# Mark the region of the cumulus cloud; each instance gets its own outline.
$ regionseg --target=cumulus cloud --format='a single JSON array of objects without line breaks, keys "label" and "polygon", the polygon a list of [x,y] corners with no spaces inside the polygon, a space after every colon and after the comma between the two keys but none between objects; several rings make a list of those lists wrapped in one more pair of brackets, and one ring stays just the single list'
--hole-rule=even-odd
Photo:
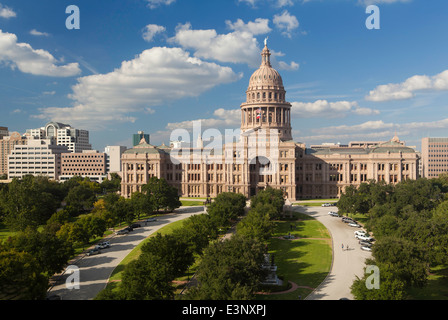
[{"label": "cumulus cloud", "polygon": [[375,4],[385,4],[402,3],[408,3],[412,1],[413,0],[358,0],[358,4],[365,6],[367,6]]},{"label": "cumulus cloud", "polygon": [[0,62],[2,62],[14,69],[17,68],[22,72],[37,75],[57,77],[68,77],[77,75],[81,73],[78,63],[71,63],[64,65],[57,65],[62,63],[47,51],[39,49],[33,49],[28,43],[19,43],[16,35],[10,33],[6,33],[0,30]]},{"label": "cumulus cloud", "polygon": [[4,18],[7,19],[11,18],[16,17],[16,13],[11,8],[4,6],[1,3],[0,5],[0,18]]},{"label": "cumulus cloud", "polygon": [[282,34],[290,38],[291,38],[292,34],[293,31],[299,27],[299,22],[297,18],[289,13],[286,9],[281,15],[275,15],[273,19],[273,22],[276,27],[282,32]]},{"label": "cumulus cloud", "polygon": [[152,113],[152,106],[159,106],[166,102],[187,97],[194,97],[216,86],[238,80],[241,76],[234,73],[232,69],[212,63],[205,62],[191,56],[180,48],[155,47],[144,51],[132,60],[122,62],[120,67],[109,73],[86,76],[78,79],[78,83],[72,87],[72,93],[68,96],[74,100],[74,107],[48,108],[40,109],[41,113],[35,117],[75,123],[82,123],[84,127],[96,127],[103,122],[133,122],[136,118],[131,113],[143,112]]},{"label": "cumulus cloud", "polygon": [[269,19],[267,19],[257,18],[254,22],[250,21],[248,23],[244,23],[243,19],[239,19],[235,22],[233,23],[227,19],[226,23],[227,25],[231,30],[250,33],[254,35],[266,34],[272,31],[272,30],[269,26]]},{"label": "cumulus cloud", "polygon": [[166,31],[166,29],[165,27],[153,24],[149,24],[144,28],[143,33],[143,39],[148,42],[151,42],[155,36],[159,33],[162,33]]},{"label": "cumulus cloud", "polygon": [[403,100],[413,98],[416,91],[425,90],[448,90],[448,69],[436,75],[431,77],[424,75],[416,75],[409,78],[403,82],[395,84],[393,83],[378,86],[366,96],[366,100],[379,102],[397,100]]},{"label": "cumulus cloud", "polygon": [[169,39],[169,42],[177,44],[187,49],[193,49],[196,57],[228,63],[245,63],[254,67],[258,66],[260,50],[258,47],[257,41],[253,34],[245,31],[236,31],[226,34],[218,34],[215,29],[197,30],[192,29],[191,24],[188,23],[178,26],[175,36]]},{"label": "cumulus cloud", "polygon": [[297,117],[303,118],[316,117],[316,116],[330,118],[340,117],[344,117],[350,113],[360,115],[376,115],[380,113],[379,111],[367,108],[361,108],[356,101],[345,101],[329,102],[326,100],[318,100],[314,102],[303,103],[305,102],[292,102],[291,115]]}]

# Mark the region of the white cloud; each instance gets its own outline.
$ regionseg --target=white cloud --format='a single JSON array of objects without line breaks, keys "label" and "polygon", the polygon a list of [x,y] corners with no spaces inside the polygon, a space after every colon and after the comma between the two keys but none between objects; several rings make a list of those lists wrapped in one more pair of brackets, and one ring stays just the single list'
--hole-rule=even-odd
[{"label": "white cloud", "polygon": [[78,79],[78,83],[72,87],[73,93],[68,96],[74,100],[74,107],[43,108],[37,118],[54,120],[72,123],[81,123],[83,127],[98,128],[102,123],[113,122],[134,122],[136,118],[131,113],[152,113],[153,109],[151,107],[160,105],[170,101],[188,97],[195,97],[216,86],[238,80],[241,76],[234,73],[230,68],[211,63],[205,62],[191,56],[180,48],[155,47],[144,51],[132,60],[122,62],[121,66],[110,73],[86,76]]},{"label": "white cloud", "polygon": [[148,2],[148,6],[150,9],[154,9],[163,5],[169,5],[175,2],[177,0],[145,0]]},{"label": "white cloud", "polygon": [[326,100],[318,100],[314,102],[303,103],[305,102],[292,102],[291,115],[294,117],[306,118],[319,116],[328,118],[343,117],[350,113],[353,113],[359,115],[375,115],[379,114],[379,110],[374,110],[367,108],[361,108],[356,101],[345,101],[329,102]]},{"label": "white cloud", "polygon": [[40,36],[49,37],[50,35],[49,33],[37,31],[36,29],[32,29],[30,32],[30,34],[36,36]]},{"label": "white cloud", "polygon": [[150,42],[152,41],[156,34],[165,32],[166,30],[166,28],[165,27],[153,24],[149,24],[144,28],[143,33],[143,39],[148,42]]},{"label": "white cloud", "polygon": [[282,61],[280,61],[278,62],[279,68],[279,70],[298,70],[299,68],[299,64],[293,61],[289,64],[286,63]]},{"label": "white cloud", "polygon": [[266,34],[272,31],[272,30],[269,26],[269,19],[266,19],[258,18],[253,22],[249,21],[246,25],[243,20],[239,19],[233,23],[227,19],[226,23],[231,30],[243,32],[248,32],[254,35]]},{"label": "white cloud", "polygon": [[81,73],[78,63],[71,63],[58,66],[57,64],[61,63],[47,51],[40,49],[33,49],[28,43],[18,43],[16,34],[6,33],[0,30],[0,62],[2,62],[14,69],[17,68],[22,72],[37,75],[60,77],[68,77],[77,75]]},{"label": "white cloud", "polygon": [[277,28],[281,31],[282,31],[282,34],[290,38],[291,38],[292,34],[293,31],[299,27],[299,22],[296,17],[292,15],[286,10],[280,15],[275,15],[273,21]]},{"label": "white cloud", "polygon": [[370,91],[368,95],[365,98],[366,100],[379,102],[397,100],[403,100],[413,98],[416,91],[425,90],[448,90],[448,69],[436,75],[431,77],[424,75],[416,75],[409,78],[402,83],[394,84],[393,83],[384,85],[377,86],[374,90]]},{"label": "white cloud", "polygon": [[3,18],[7,19],[11,18],[16,17],[16,13],[10,8],[2,5],[1,3],[0,5],[0,17]]},{"label": "white cloud", "polygon": [[212,29],[202,30],[193,30],[190,23],[178,26],[176,35],[167,41],[178,44],[187,49],[191,49],[195,50],[195,57],[229,63],[245,63],[254,67],[258,66],[260,59],[259,55],[261,50],[258,48],[258,44],[252,33],[244,31],[236,31],[226,34],[217,34],[216,30]]},{"label": "white cloud", "polygon": [[205,128],[226,129],[232,129],[240,126],[241,118],[241,110],[239,109],[228,110],[221,108],[215,110],[213,114],[214,118],[190,120],[180,122],[172,123],[168,123],[166,127],[167,130],[183,129],[190,130],[193,128],[193,123],[197,121],[201,121],[201,127],[207,129]]}]

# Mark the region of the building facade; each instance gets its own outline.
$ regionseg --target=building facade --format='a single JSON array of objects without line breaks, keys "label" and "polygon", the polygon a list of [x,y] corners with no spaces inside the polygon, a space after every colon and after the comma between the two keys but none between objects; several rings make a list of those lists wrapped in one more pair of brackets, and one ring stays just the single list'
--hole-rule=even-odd
[{"label": "building facade", "polygon": [[58,180],[61,173],[61,155],[70,152],[66,146],[57,145],[53,139],[34,139],[30,138],[25,145],[15,145],[8,158],[8,178],[11,179],[15,178],[22,179],[24,175],[46,176],[53,180]]},{"label": "building facade", "polygon": [[60,181],[68,180],[74,176],[87,177],[92,181],[96,181],[101,183],[106,177],[107,173],[107,157],[106,153],[101,153],[95,150],[86,150],[80,153],[66,153],[61,155],[61,173],[59,177]]},{"label": "building facade", "polygon": [[8,135],[3,137],[0,141],[0,175],[3,175],[8,173],[8,157],[11,153],[14,148],[15,145],[22,145],[26,144],[27,140],[26,138],[21,135],[17,132],[13,132]]},{"label": "building facade", "polygon": [[205,148],[199,139],[196,147],[182,147],[182,143],[174,143],[170,146],[154,146],[144,139],[140,139],[140,143],[122,154],[122,187],[121,192],[124,197],[130,197],[133,192],[141,191],[141,187],[153,176],[166,179],[170,184],[178,189],[180,196],[191,197],[214,197],[223,192],[238,192],[249,198],[269,186],[282,190],[286,198],[293,200],[313,198],[338,198],[348,185],[359,185],[370,180],[397,183],[406,179],[417,179],[419,158],[414,149],[408,147],[396,137],[387,142],[358,142],[346,146],[330,145],[307,148],[305,144],[293,141],[291,126],[291,104],[286,101],[286,94],[280,74],[271,66],[269,49],[265,46],[261,54],[262,58],[260,68],[253,73],[246,91],[246,101],[241,104],[241,126],[238,137],[232,142],[223,144],[221,148]]},{"label": "building facade", "polygon": [[422,167],[423,177],[428,178],[437,178],[440,174],[448,172],[448,138],[433,138],[427,137],[422,139],[421,147],[422,147],[421,154],[422,152]]},{"label": "building facade", "polygon": [[121,173],[122,168],[121,167],[121,158],[122,154],[128,149],[124,146],[106,146],[105,149],[104,153],[105,153],[107,157],[106,166],[106,171],[108,174],[111,173]]},{"label": "building facade", "polygon": [[57,145],[66,146],[70,152],[80,153],[86,150],[91,150],[92,147],[89,141],[89,131],[81,129],[77,129],[70,126],[70,125],[57,122],[49,122],[44,127],[36,129],[27,129],[26,135],[35,139],[54,139]]}]

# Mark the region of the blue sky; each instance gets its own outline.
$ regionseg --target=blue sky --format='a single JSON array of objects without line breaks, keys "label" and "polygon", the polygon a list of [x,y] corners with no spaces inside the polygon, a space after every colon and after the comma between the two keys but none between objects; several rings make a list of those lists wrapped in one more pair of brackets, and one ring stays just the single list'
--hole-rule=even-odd
[{"label": "blue sky", "polygon": [[[286,99],[292,103],[292,123],[294,140],[310,145],[327,142],[342,143],[357,140],[389,140],[396,134],[409,145],[420,147],[421,137],[448,136],[448,36],[448,1],[394,0],[124,0],[69,1],[61,0],[0,0],[0,126],[24,133],[27,129],[41,127],[51,120],[90,130],[90,139],[95,149],[102,150],[108,145],[131,145],[131,135],[140,130],[150,133],[152,144],[169,143],[171,132],[177,128],[191,129],[192,121],[201,120],[203,129],[215,128],[221,131],[238,128],[240,119],[239,106],[243,103],[250,76],[260,64],[263,41],[267,36],[274,67],[281,73],[287,93]],[[373,4],[380,9],[380,30],[366,29],[366,7]],[[66,29],[66,8],[75,3],[80,11],[80,30]]]}]

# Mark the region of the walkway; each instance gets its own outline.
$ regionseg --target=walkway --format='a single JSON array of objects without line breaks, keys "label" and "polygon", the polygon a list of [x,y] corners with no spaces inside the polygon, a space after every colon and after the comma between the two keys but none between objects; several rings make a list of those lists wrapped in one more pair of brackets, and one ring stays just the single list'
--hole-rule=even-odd
[{"label": "walkway", "polygon": [[106,285],[112,272],[125,257],[142,241],[152,234],[156,232],[161,228],[169,224],[179,220],[185,219],[193,215],[203,213],[205,207],[182,207],[175,210],[175,213],[163,215],[157,218],[157,222],[151,222],[136,229],[127,235],[114,236],[111,240],[111,247],[103,250],[101,254],[89,257],[83,256],[75,260],[76,265],[79,269],[80,283],[79,289],[67,289],[64,278],[56,285],[51,290],[50,295],[59,295],[64,300],[92,300]]},{"label": "walkway", "polygon": [[[366,259],[371,257],[371,253],[366,251],[361,250],[358,241],[354,236],[354,231],[360,230],[357,228],[350,227],[339,218],[328,215],[328,211],[337,211],[337,207],[311,207],[293,206],[294,210],[311,216],[323,224],[328,230],[332,236],[333,250],[333,257],[332,266],[330,272],[322,284],[311,293],[306,299],[309,300],[338,300],[342,298],[354,299],[350,291],[350,288],[357,275],[360,279],[363,275]],[[345,247],[349,246],[350,250],[342,250],[342,243]]]}]

